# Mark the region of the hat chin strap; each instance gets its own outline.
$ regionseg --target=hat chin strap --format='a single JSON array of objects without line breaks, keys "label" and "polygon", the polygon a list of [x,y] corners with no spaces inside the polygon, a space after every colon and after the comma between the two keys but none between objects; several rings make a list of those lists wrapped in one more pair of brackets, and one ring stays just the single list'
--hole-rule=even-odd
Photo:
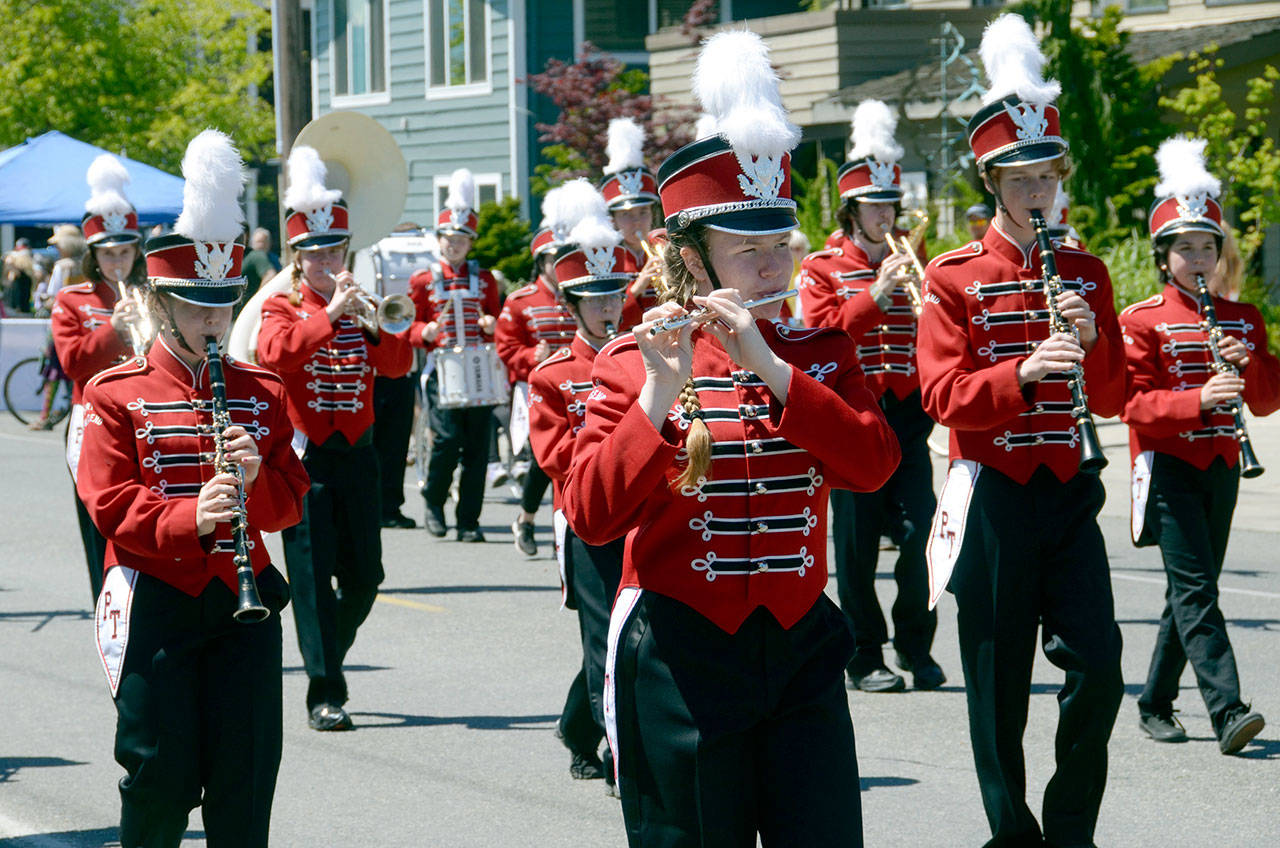
[{"label": "hat chin strap", "polygon": [[721,284],[715,271],[711,263],[705,244],[699,239],[690,239],[691,242],[699,257],[708,276],[713,291],[721,289]]},{"label": "hat chin strap", "polygon": [[179,329],[176,321],[173,315],[170,304],[164,294],[160,293],[157,299],[164,314],[166,322],[171,333],[181,348],[193,356],[202,358],[204,354],[194,349],[187,341]]}]

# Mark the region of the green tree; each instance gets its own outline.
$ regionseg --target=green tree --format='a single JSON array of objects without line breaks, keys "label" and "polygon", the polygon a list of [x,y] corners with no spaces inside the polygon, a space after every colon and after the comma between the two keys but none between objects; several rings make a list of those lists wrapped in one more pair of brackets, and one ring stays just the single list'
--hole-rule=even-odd
[{"label": "green tree", "polygon": [[176,173],[187,142],[205,127],[216,127],[230,134],[248,160],[266,157],[275,132],[269,104],[252,94],[254,86],[264,85],[270,72],[270,53],[249,53],[249,45],[271,26],[268,13],[256,0],[16,0],[0,0],[0,16],[14,25],[0,46],[0,145],[11,145],[53,129]]},{"label": "green tree", "polygon": [[828,235],[836,226],[835,214],[841,202],[837,191],[836,178],[838,167],[835,162],[819,153],[815,177],[806,177],[793,169],[791,176],[793,197],[797,203],[797,216],[799,227],[813,250],[821,249]]},{"label": "green tree", "polygon": [[473,244],[471,255],[482,267],[499,270],[507,279],[512,289],[533,278],[533,260],[529,250],[531,235],[528,222],[521,219],[519,213],[519,199],[512,197],[497,203],[491,201],[484,203],[478,211],[478,230],[480,234]]}]

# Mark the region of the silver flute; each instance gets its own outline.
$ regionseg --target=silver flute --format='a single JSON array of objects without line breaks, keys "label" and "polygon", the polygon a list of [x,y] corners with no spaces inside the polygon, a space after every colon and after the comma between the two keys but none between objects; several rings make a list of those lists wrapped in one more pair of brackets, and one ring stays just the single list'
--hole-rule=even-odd
[{"label": "silver flute", "polygon": [[[712,310],[704,307],[693,311],[681,316],[664,319],[653,325],[648,331],[648,336],[655,336],[662,333],[680,329],[689,324],[708,320],[714,314]],[[790,298],[798,293],[798,289],[789,289],[770,294],[744,303],[744,307],[749,310]]]}]

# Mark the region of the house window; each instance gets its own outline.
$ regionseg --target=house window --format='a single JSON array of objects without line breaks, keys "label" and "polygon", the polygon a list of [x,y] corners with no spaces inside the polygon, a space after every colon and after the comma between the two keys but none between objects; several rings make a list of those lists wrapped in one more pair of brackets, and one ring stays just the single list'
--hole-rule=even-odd
[{"label": "house window", "polygon": [[[477,203],[476,211],[487,202],[496,202],[502,198],[501,185],[501,175],[497,173],[480,174],[476,172],[473,176],[476,185]],[[445,208],[445,203],[448,193],[450,173],[434,177],[436,218]]]},{"label": "house window", "polygon": [[440,88],[485,85],[489,82],[489,25],[487,4],[482,0],[427,0],[428,59],[430,88]]},{"label": "house window", "polygon": [[338,97],[366,95],[387,92],[386,0],[333,0],[333,94]]}]

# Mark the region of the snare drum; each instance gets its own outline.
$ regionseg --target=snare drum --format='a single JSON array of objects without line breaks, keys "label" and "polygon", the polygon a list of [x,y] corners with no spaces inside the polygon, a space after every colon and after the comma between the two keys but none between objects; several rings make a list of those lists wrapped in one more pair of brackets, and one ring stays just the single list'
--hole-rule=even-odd
[{"label": "snare drum", "polygon": [[493,343],[434,351],[439,407],[446,409],[503,405],[510,399],[510,390],[505,367],[498,355]]}]

